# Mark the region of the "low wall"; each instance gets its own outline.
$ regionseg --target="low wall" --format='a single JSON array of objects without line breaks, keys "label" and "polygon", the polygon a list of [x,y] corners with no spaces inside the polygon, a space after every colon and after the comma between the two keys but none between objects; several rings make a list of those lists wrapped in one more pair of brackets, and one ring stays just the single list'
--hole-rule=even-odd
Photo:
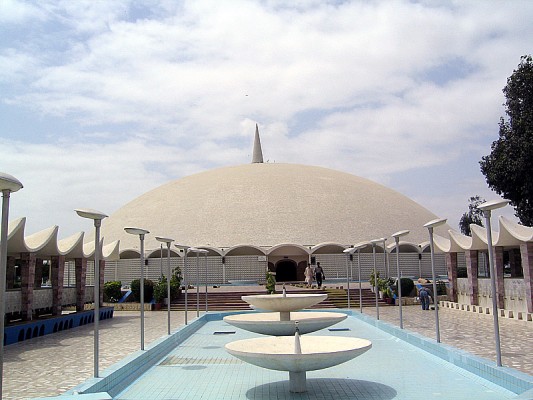
[{"label": "low wall", "polygon": [[[522,313],[528,313],[527,306],[527,297],[525,283],[524,279],[510,278],[504,278],[504,308],[507,312],[511,312],[515,315]],[[492,308],[492,297],[491,280],[487,278],[478,278],[478,293],[476,306]],[[457,302],[461,305],[468,305],[473,306],[470,300],[468,278],[457,278]]]},{"label": "low wall", "polygon": [[[18,323],[4,328],[4,344],[8,345],[61,331],[74,328],[94,322],[94,311],[86,311],[68,314],[25,322]],[[100,320],[104,320],[109,318],[113,318],[114,307],[100,307]]]}]

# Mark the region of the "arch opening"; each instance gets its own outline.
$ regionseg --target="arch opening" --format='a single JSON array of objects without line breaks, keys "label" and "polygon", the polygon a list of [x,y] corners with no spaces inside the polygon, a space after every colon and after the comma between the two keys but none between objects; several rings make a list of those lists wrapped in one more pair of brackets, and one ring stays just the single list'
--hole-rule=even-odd
[{"label": "arch opening", "polygon": [[286,282],[297,281],[297,265],[295,261],[288,259],[284,259],[279,261],[276,265],[276,282]]}]

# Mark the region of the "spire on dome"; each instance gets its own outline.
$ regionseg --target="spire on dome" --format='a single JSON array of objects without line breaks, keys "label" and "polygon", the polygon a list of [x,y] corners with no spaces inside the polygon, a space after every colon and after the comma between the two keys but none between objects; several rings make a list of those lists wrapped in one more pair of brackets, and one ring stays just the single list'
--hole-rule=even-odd
[{"label": "spire on dome", "polygon": [[252,163],[263,163],[263,157],[261,145],[258,128],[258,126],[256,123],[255,140],[254,138],[253,152]]}]

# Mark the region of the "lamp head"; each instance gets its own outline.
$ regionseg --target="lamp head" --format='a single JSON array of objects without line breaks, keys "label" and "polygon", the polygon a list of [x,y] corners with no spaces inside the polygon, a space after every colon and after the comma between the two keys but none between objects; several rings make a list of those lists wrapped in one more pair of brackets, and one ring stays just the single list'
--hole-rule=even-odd
[{"label": "lamp head", "polygon": [[169,244],[173,242],[174,240],[174,239],[163,237],[156,236],[155,238],[157,241]]},{"label": "lamp head", "polygon": [[434,228],[445,224],[447,220],[448,219],[439,218],[441,219],[435,219],[430,221],[424,225],[424,227],[429,228]]},{"label": "lamp head", "polygon": [[477,208],[483,211],[490,211],[501,208],[509,204],[509,200],[500,199],[498,200],[491,200],[477,206]]},{"label": "lamp head", "polygon": [[204,254],[208,253],[208,250],[198,248],[194,247],[190,247],[189,249],[188,247],[188,252],[192,252],[200,254]]},{"label": "lamp head", "polygon": [[374,239],[369,242],[374,245],[378,243],[380,243],[386,240],[386,238],[381,238],[377,239]]},{"label": "lamp head", "polygon": [[80,217],[95,220],[101,220],[109,216],[99,211],[91,209],[76,209],[74,210]]},{"label": "lamp head", "polygon": [[410,231],[408,230],[403,230],[392,234],[391,236],[396,239],[400,239],[399,238],[406,235],[410,233]]},{"label": "lamp head", "polygon": [[125,227],[124,229],[127,233],[135,235],[142,235],[150,233],[148,232],[150,231],[141,228],[131,227]]},{"label": "lamp head", "polygon": [[361,242],[359,243],[354,245],[354,249],[357,250],[358,250],[362,249],[366,247],[371,243],[367,242]]},{"label": "lamp head", "polygon": [[356,248],[348,248],[344,250],[343,249],[343,253],[348,254],[353,254],[356,250]]},{"label": "lamp head", "polygon": [[13,176],[9,174],[0,172],[0,191],[7,190],[11,192],[15,192],[19,190],[23,187],[22,183],[16,178]]}]

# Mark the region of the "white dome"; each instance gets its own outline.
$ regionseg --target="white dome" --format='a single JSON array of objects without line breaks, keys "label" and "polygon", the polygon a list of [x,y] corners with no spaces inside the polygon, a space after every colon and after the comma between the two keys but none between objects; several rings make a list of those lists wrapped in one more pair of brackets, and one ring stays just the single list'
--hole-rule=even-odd
[{"label": "white dome", "polygon": [[[412,243],[419,243],[428,240],[428,231],[423,225],[437,216],[403,195],[371,181],[346,173],[319,167],[290,164],[268,163],[255,163],[211,170],[170,182],[140,196],[103,221],[102,234],[107,241],[120,239],[121,251],[139,248],[139,238],[124,232],[124,226],[134,226],[151,231],[145,238],[146,250],[159,248],[160,243],[155,240],[155,236],[163,236],[175,239],[175,243],[196,246],[211,246],[225,249],[237,245],[249,245],[269,247],[283,243],[289,243],[310,246],[325,242],[334,242],[345,246],[381,237],[388,237],[397,230],[408,229],[412,232],[404,239]],[[444,226],[441,231],[445,232],[450,227]]]}]

